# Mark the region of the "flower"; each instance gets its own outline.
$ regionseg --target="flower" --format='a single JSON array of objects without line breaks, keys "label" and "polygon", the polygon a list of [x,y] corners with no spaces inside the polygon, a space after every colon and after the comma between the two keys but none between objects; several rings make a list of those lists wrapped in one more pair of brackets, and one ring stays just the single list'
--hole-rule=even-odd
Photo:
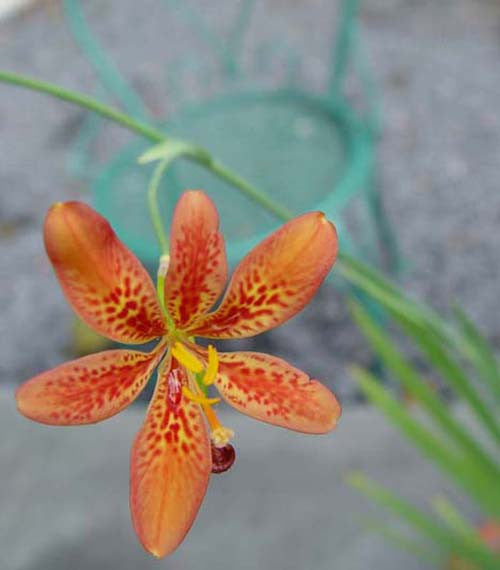
[{"label": "flower", "polygon": [[135,439],[131,455],[130,505],[134,527],[143,546],[158,558],[174,551],[189,530],[204,497],[211,472],[226,471],[235,459],[234,449],[229,442],[234,433],[219,422],[213,407],[220,399],[208,397],[209,386],[214,385],[221,397],[238,410],[259,420],[305,433],[326,433],[335,427],[341,411],[335,396],[325,387],[281,359],[256,352],[218,353],[211,344],[207,349],[195,343],[195,337],[222,339],[249,337],[270,329],[290,319],[307,304],[333,265],[337,251],[336,228],[319,212],[308,213],[291,220],[253,249],[236,268],[218,309],[209,312],[225,288],[227,269],[224,240],[218,229],[218,214],[211,200],[201,191],[187,191],[179,198],[172,220],[170,255],[161,258],[156,289],[145,268],[117,237],[106,219],[81,202],[57,203],[47,213],[44,230],[46,250],[66,297],[79,317],[100,334],[123,343],[143,343],[159,339],[151,352],[123,349],[108,350],[68,362],[28,380],[17,391],[18,410],[28,418],[51,425],[91,424],[115,415],[137,398],[156,366],[158,370],[156,388],[143,425]]}]

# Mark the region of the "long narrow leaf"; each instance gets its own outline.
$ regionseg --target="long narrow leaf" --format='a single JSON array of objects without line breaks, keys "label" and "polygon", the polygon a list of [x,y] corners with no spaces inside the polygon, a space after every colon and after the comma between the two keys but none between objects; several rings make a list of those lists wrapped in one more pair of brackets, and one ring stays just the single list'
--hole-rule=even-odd
[{"label": "long narrow leaf", "polygon": [[439,546],[448,548],[450,553],[480,565],[482,570],[499,570],[500,558],[497,557],[484,546],[475,540],[469,539],[462,534],[458,534],[438,524],[430,517],[421,511],[370,480],[360,473],[351,473],[348,478],[350,485],[391,511],[400,518],[404,520],[425,536],[436,542]]},{"label": "long narrow leaf", "polygon": [[409,393],[416,399],[431,418],[440,426],[443,431],[465,455],[469,457],[471,461],[475,461],[485,469],[485,477],[491,476],[492,486],[500,479],[500,470],[498,466],[450,413],[446,404],[441,401],[439,397],[420,376],[401,354],[385,332],[381,330],[359,303],[351,301],[350,306],[353,317],[362,331],[370,342],[376,353],[382,360],[385,365],[393,374],[396,380],[400,382]]},{"label": "long narrow leaf", "polygon": [[434,510],[446,524],[451,529],[457,533],[467,537],[472,541],[479,541],[476,529],[469,524],[449,501],[444,496],[439,496],[432,499],[431,503]]},{"label": "long narrow leaf", "polygon": [[459,348],[469,359],[473,364],[480,375],[486,382],[490,389],[492,397],[496,405],[500,405],[500,368],[497,360],[487,341],[463,311],[457,307],[453,307],[454,314],[459,324],[465,340],[457,343]]},{"label": "long narrow leaf", "polygon": [[405,534],[386,524],[382,524],[379,520],[365,519],[361,520],[361,526],[368,531],[377,533],[385,539],[393,544],[398,548],[430,564],[434,567],[442,564],[443,556],[436,551],[430,548],[430,544],[425,544],[407,536]]},{"label": "long narrow leaf", "polygon": [[436,368],[447,382],[455,391],[470,407],[480,421],[496,442],[500,444],[500,426],[498,421],[481,399],[477,391],[472,385],[461,365],[452,358],[439,340],[425,327],[420,325],[409,319],[405,315],[392,312],[393,316],[401,325],[408,335],[414,339],[428,359]]},{"label": "long narrow leaf", "polygon": [[369,399],[382,410],[385,414],[415,446],[431,459],[444,471],[481,504],[484,510],[494,516],[500,517],[500,494],[498,486],[491,487],[491,477],[485,477],[484,471],[477,468],[473,462],[465,460],[454,452],[446,443],[441,441],[436,435],[421,425],[387,390],[380,386],[376,378],[367,371],[355,367],[351,370],[354,376]]},{"label": "long narrow leaf", "polygon": [[449,340],[453,334],[449,326],[435,313],[431,310],[406,297],[401,290],[391,283],[378,271],[342,253],[336,268],[346,280],[377,300],[385,308],[404,315],[416,323],[426,323],[442,340]]}]

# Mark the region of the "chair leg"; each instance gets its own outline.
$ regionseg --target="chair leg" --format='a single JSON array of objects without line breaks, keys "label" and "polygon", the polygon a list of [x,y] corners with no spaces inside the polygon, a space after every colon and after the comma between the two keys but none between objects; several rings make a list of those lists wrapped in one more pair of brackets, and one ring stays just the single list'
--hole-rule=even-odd
[{"label": "chair leg", "polygon": [[366,202],[369,214],[375,230],[377,240],[380,245],[383,264],[386,268],[391,276],[395,276],[399,275],[402,269],[402,260],[394,231],[388,218],[385,210],[381,195],[377,189],[373,174],[367,184],[366,195]]}]

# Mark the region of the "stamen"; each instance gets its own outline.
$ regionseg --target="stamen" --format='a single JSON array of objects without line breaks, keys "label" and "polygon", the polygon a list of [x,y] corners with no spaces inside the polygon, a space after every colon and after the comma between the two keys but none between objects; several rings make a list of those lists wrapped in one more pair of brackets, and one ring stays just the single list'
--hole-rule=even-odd
[{"label": "stamen", "polygon": [[185,396],[189,399],[197,403],[209,406],[220,402],[220,398],[207,398],[203,396],[197,395],[192,392],[185,386],[183,386],[182,391]]},{"label": "stamen", "polygon": [[208,345],[208,364],[202,380],[205,386],[212,385],[216,378],[219,364],[217,351],[213,345]]},{"label": "stamen", "polygon": [[228,444],[228,443],[234,436],[234,431],[224,426],[221,425],[212,431],[211,435],[211,439],[213,443],[216,447],[223,447]]},{"label": "stamen", "polygon": [[193,354],[180,342],[176,342],[171,350],[172,354],[179,363],[192,372],[197,373],[201,373],[204,367],[201,361]]}]

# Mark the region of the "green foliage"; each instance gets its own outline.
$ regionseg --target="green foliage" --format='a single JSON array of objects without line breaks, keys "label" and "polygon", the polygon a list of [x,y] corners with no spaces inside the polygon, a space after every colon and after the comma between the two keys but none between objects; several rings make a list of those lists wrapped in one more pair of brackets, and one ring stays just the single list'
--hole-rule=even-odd
[{"label": "green foliage", "polygon": [[[455,322],[452,326],[433,311],[409,299],[377,272],[352,259],[341,258],[341,272],[348,281],[380,304],[398,327],[421,353],[432,371],[438,373],[444,386],[458,405],[449,406],[440,394],[407,359],[390,334],[381,328],[358,301],[351,300],[351,309],[354,319],[391,377],[415,404],[418,414],[413,412],[397,398],[389,387],[367,370],[353,368],[353,375],[364,393],[420,452],[435,463],[449,479],[466,492],[485,516],[500,521],[500,372],[496,357],[485,339],[461,310],[454,309]],[[441,497],[433,499],[432,506],[439,521],[377,485],[358,472],[349,477],[350,484],[389,510],[446,555],[453,554],[481,569],[500,568],[500,560],[479,539],[476,531],[445,498]],[[422,554],[422,545],[386,529],[376,529],[394,543],[416,554]],[[469,429],[453,411],[457,408],[462,408],[477,420],[473,430]]]}]

